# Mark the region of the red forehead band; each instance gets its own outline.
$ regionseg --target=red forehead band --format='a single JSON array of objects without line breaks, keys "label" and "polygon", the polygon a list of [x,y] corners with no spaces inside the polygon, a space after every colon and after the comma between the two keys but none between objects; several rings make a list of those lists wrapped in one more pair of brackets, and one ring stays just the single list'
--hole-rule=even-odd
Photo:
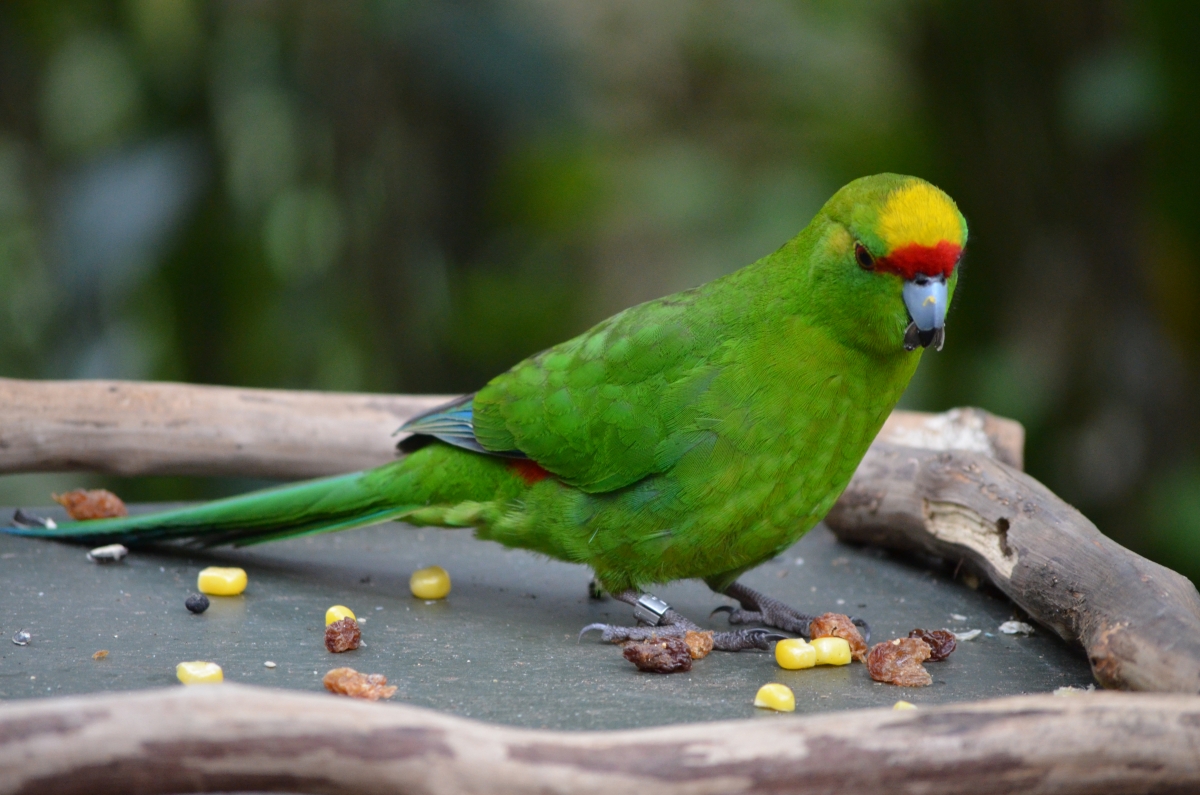
[{"label": "red forehead band", "polygon": [[876,260],[875,270],[894,273],[907,280],[921,274],[931,277],[940,277],[950,278],[961,256],[961,247],[944,240],[933,246],[925,246],[914,243],[898,248],[885,257]]}]

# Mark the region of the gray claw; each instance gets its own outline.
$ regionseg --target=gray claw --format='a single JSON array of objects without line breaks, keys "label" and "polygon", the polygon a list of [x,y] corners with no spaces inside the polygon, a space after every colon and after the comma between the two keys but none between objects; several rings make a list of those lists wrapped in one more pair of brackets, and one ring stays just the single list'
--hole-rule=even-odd
[{"label": "gray claw", "polygon": [[716,614],[724,612],[732,614],[736,608],[731,605],[721,605],[712,610],[709,617],[715,616]]},{"label": "gray claw", "polygon": [[603,623],[594,623],[586,626],[580,631],[577,637],[577,642],[581,641],[583,636],[588,632],[594,630],[599,630],[603,632],[607,629],[608,625]]},{"label": "gray claw", "polygon": [[856,617],[850,617],[853,624],[860,629],[864,642],[869,644],[871,635],[869,624],[863,619]]}]

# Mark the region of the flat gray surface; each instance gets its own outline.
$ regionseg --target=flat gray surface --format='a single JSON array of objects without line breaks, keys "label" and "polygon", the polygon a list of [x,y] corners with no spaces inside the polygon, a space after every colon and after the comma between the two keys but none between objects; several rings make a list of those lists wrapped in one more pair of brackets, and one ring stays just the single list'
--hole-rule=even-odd
[{"label": "flat gray surface", "polygon": [[[492,722],[558,729],[605,729],[771,715],[751,706],[755,692],[764,682],[783,682],[795,690],[798,713],[889,705],[900,699],[925,704],[1048,691],[1063,685],[1086,686],[1091,680],[1085,657],[1043,630],[1031,637],[985,636],[963,642],[948,661],[928,665],[935,685],[912,689],[873,683],[861,664],[796,671],[780,670],[769,652],[713,653],[684,675],[641,674],[622,658],[620,648],[588,638],[576,643],[578,629],[594,621],[629,622],[629,609],[619,602],[587,600],[588,570],[475,540],[469,531],[445,531],[393,525],[274,543],[241,550],[135,550],[123,563],[103,566],[87,562],[84,548],[0,535],[0,700],[172,685],[177,661],[200,659],[221,663],[227,681],[304,690],[322,690],[321,675],[339,665],[384,675],[400,688],[394,700]],[[883,553],[840,544],[820,525],[787,553],[745,576],[746,583],[803,609],[844,611],[870,620],[876,641],[907,634],[914,627],[993,632],[1012,615],[1012,604]],[[238,565],[249,571],[249,588],[239,597],[215,597],[205,615],[191,615],[182,604],[206,565]],[[323,647],[324,610],[337,603],[349,606],[363,619],[364,649],[333,655]],[[700,584],[685,581],[654,592],[707,627],[722,628],[723,617],[705,618],[722,600]],[[448,599],[431,604],[411,597],[407,584],[411,571],[435,563],[450,571],[454,587]],[[31,644],[19,648],[8,639],[21,628],[33,634]],[[110,651],[106,660],[91,659],[100,648]]]}]

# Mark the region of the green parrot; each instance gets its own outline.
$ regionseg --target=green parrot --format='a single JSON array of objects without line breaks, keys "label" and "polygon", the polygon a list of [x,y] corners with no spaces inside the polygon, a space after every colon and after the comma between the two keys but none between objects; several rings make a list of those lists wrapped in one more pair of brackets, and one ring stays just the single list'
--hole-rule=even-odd
[{"label": "green parrot", "polygon": [[738,583],[739,575],[785,550],[823,517],[840,495],[917,368],[924,348],[943,346],[944,323],[967,233],[966,222],[949,195],[917,177],[882,174],[855,180],[838,191],[799,234],[769,256],[708,284],[626,309],[582,334],[520,362],[478,391],[406,422],[398,460],[368,471],[304,482],[176,510],[127,518],[4,528],[7,533],[93,543],[138,543],[187,537],[206,545],[254,543],[400,520],[412,525],[475,528],[476,537],[589,566],[603,589],[633,607],[639,626],[592,625],[607,640],[636,639],[699,628],[643,589],[653,584],[696,577],[741,605],[728,613],[730,623],[759,625],[714,634],[715,649],[767,648],[769,627],[806,636],[811,617]]}]

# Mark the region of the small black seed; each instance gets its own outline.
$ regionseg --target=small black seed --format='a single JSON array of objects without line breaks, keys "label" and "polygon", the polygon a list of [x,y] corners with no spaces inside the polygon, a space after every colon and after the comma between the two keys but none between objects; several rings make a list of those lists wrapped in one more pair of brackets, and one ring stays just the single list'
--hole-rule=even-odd
[{"label": "small black seed", "polygon": [[209,598],[202,594],[197,593],[191,595],[186,599],[185,604],[186,608],[193,613],[198,614],[205,612],[208,608],[210,604]]}]

